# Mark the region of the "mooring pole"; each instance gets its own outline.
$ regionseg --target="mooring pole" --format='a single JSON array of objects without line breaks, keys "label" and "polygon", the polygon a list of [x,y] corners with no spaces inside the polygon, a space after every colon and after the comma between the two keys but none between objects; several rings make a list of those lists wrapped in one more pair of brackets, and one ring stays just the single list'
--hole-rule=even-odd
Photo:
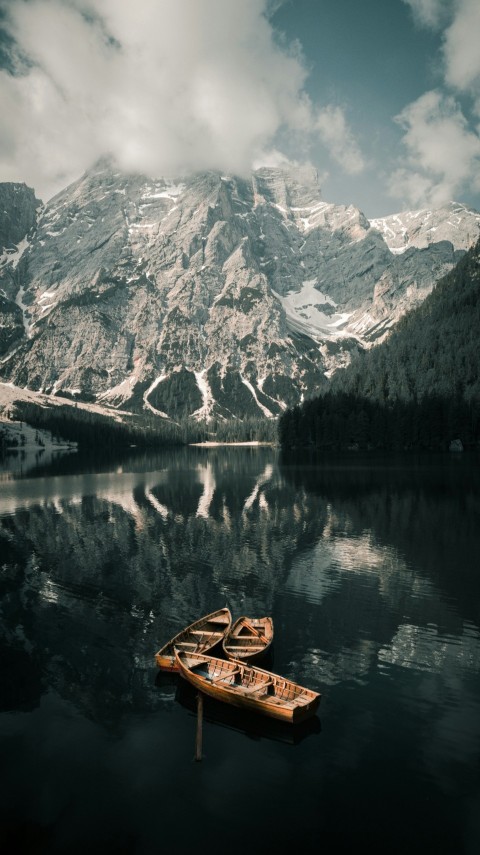
[{"label": "mooring pole", "polygon": [[202,761],[202,735],[203,713],[203,695],[200,691],[197,696],[197,723],[196,740],[195,761]]}]

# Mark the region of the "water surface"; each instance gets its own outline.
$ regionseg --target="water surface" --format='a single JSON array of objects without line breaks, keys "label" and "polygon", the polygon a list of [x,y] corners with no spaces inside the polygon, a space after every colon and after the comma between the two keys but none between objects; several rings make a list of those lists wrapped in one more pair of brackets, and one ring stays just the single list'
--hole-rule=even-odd
[{"label": "water surface", "polygon": [[[228,845],[228,852],[272,851],[280,844],[334,846],[338,852],[365,844],[371,852],[477,854],[480,849],[480,472],[478,458],[462,455],[389,458],[363,457],[285,461],[273,449],[191,449],[100,462],[80,460],[77,456],[9,473],[8,460],[0,477],[0,598],[2,643],[0,709],[0,838],[6,851],[156,853]],[[157,674],[153,659],[156,649],[186,624],[227,603],[235,616],[272,614],[275,623],[274,670],[323,694],[318,717],[300,728],[280,725],[209,702],[205,709],[202,763],[195,763],[195,695],[177,677]]]}]

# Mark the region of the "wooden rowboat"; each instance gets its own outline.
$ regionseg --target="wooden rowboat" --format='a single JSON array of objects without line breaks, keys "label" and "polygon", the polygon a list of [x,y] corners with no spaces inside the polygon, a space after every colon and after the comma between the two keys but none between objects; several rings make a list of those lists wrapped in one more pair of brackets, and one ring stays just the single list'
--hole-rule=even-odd
[{"label": "wooden rowboat", "polygon": [[203,654],[191,653],[176,649],[176,660],[179,672],[192,685],[205,694],[234,706],[257,712],[270,717],[291,723],[297,723],[314,715],[319,705],[321,695],[273,673],[233,660],[225,660]]},{"label": "wooden rowboat", "polygon": [[[265,739],[291,745],[298,744],[308,737],[318,735],[321,731],[321,722],[317,714],[293,726],[289,722],[282,721],[222,702],[203,695],[202,722],[207,722],[222,728],[226,728],[248,736],[254,739]],[[194,715],[198,716],[198,690],[184,679],[178,679],[177,675],[158,671],[157,678],[176,680],[175,702]]]},{"label": "wooden rowboat", "polygon": [[253,618],[242,616],[235,621],[222,640],[222,648],[227,658],[253,663],[265,656],[271,646],[273,639],[273,621],[271,617]]},{"label": "wooden rowboat", "polygon": [[230,629],[232,621],[230,610],[225,607],[203,617],[188,626],[175,636],[156,653],[155,660],[158,667],[166,671],[177,671],[178,667],[175,658],[175,647],[182,651],[204,653],[212,650],[221,643],[225,633]]}]

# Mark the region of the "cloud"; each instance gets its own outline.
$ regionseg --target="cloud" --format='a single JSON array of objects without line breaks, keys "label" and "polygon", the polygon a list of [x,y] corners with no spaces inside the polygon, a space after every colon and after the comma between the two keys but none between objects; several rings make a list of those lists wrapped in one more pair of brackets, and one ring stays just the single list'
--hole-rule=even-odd
[{"label": "cloud", "polygon": [[442,25],[447,17],[452,6],[452,0],[403,0],[407,5],[411,7],[415,21],[420,25],[435,29]]},{"label": "cloud", "polygon": [[466,188],[480,190],[480,137],[469,125],[454,98],[435,90],[425,93],[416,101],[405,108],[395,119],[405,131],[403,141],[406,151],[404,161],[391,177],[390,190],[392,195],[406,199],[412,205],[430,204],[436,206],[453,199]]},{"label": "cloud", "polygon": [[304,91],[306,72],[298,46],[279,43],[267,17],[268,0],[138,0],[134,3],[104,0],[0,0],[5,26],[14,44],[11,60],[16,72],[0,69],[0,111],[9,119],[0,130],[0,167],[3,180],[26,180],[45,198],[75,178],[98,157],[109,152],[124,169],[163,175],[213,168],[243,173],[273,146],[278,131],[308,134],[315,128],[311,103]]},{"label": "cloud", "polygon": [[455,16],[450,26],[446,31],[443,50],[445,62],[445,77],[447,84],[461,90],[471,91],[476,99],[480,99],[480,52],[479,45],[480,23],[480,3],[476,0],[460,0],[457,7]]},{"label": "cloud", "polygon": [[412,9],[415,20],[421,25],[436,29],[443,29],[442,44],[443,73],[446,86],[471,94],[478,102],[480,98],[480,51],[478,45],[478,35],[480,31],[480,3],[476,0],[402,0]]},{"label": "cloud", "polygon": [[318,112],[316,122],[316,128],[321,140],[328,150],[332,158],[350,175],[357,174],[363,171],[365,167],[365,162],[357,143],[347,123],[344,111],[338,106],[329,105]]},{"label": "cloud", "polygon": [[478,48],[478,34],[480,30],[480,3],[476,0],[404,0],[412,9],[415,19],[421,25],[442,30],[441,45],[443,84],[439,89],[425,93],[414,102],[408,105],[395,119],[405,131],[403,143],[407,153],[390,179],[390,192],[415,204],[441,204],[466,190],[480,190],[480,128],[467,119],[469,103],[474,114],[480,115],[480,52]]},{"label": "cloud", "polygon": [[419,25],[435,29],[444,29],[442,51],[444,63],[445,82],[449,85],[462,90],[477,84],[480,88],[480,52],[478,46],[478,35],[480,31],[480,3],[476,0],[403,0],[412,10],[414,18]]}]

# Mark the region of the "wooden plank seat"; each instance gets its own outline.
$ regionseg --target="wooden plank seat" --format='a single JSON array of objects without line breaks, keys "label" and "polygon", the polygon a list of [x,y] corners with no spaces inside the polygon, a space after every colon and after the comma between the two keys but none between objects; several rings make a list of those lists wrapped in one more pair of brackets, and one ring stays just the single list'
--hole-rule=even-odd
[{"label": "wooden plank seat", "polygon": [[246,645],[230,644],[228,647],[229,651],[231,648],[232,652],[245,650],[255,652],[253,651],[258,651],[263,650],[263,646],[255,644],[250,645]]},{"label": "wooden plank seat", "polygon": [[201,630],[192,630],[190,634],[195,635],[210,637],[214,637],[218,636],[219,638],[223,636],[223,631],[219,631],[215,630],[211,631]]},{"label": "wooden plank seat", "polygon": [[232,670],[227,673],[223,673],[219,675],[212,677],[210,681],[212,683],[216,683],[226,679],[240,672],[240,668],[235,668],[237,669]]},{"label": "wooden plank seat", "polygon": [[270,681],[260,683],[250,686],[243,688],[243,692],[248,693],[252,693],[256,691],[264,690],[275,683],[273,680],[268,680]]}]

